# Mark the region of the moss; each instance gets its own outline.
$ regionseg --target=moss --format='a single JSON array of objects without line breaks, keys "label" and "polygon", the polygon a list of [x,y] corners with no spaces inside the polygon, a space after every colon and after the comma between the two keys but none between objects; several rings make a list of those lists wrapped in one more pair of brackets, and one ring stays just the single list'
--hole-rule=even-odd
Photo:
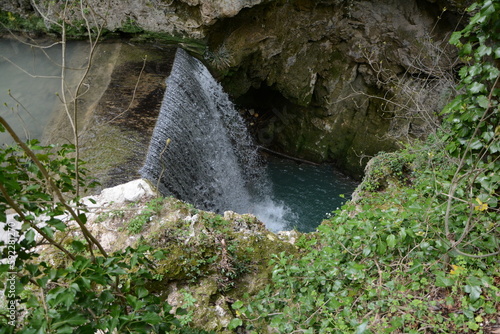
[{"label": "moss", "polygon": [[370,160],[366,167],[365,175],[362,182],[353,196],[353,199],[358,199],[361,192],[383,192],[390,188],[391,189],[398,189],[412,184],[415,165],[414,166],[415,154],[404,154],[401,152],[390,153],[380,152],[377,156]]},{"label": "moss", "polygon": [[33,14],[28,16],[22,16],[16,13],[0,10],[0,32],[34,32],[47,33],[48,31],[44,23],[43,19],[39,16]]},{"label": "moss", "polygon": [[196,210],[192,206],[169,196],[165,199],[163,208],[141,235],[141,243],[146,243],[164,251],[165,258],[155,261],[155,278],[148,285],[148,289],[168,300],[169,304],[175,307],[184,307],[181,292],[188,293],[195,301],[193,305],[188,307],[187,311],[192,313],[193,325],[208,330],[214,330],[220,333],[231,333],[227,329],[229,322],[234,316],[231,307],[231,302],[237,299],[243,299],[255,294],[271,281],[272,268],[268,265],[273,255],[281,253],[296,254],[300,251],[297,247],[282,241],[274,234],[266,230],[261,222],[251,215],[241,215],[233,213],[227,213],[223,216],[210,212]]},{"label": "moss", "polygon": [[103,124],[93,127],[93,135],[89,140],[85,142],[85,147],[81,152],[82,159],[86,161],[86,168],[92,172],[92,176],[98,178],[103,185],[115,181],[110,173],[110,166],[121,166],[126,169],[131,152],[135,152],[141,149],[139,145],[140,139],[139,134],[131,131],[124,131],[115,126]]}]

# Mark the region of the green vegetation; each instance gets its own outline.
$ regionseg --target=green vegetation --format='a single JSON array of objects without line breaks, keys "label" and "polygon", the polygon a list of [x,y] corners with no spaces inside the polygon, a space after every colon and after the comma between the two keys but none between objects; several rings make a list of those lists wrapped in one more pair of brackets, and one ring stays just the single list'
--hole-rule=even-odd
[{"label": "green vegetation", "polygon": [[425,143],[414,143],[401,152],[382,153],[371,162],[355,202],[348,203],[330,219],[324,222],[313,237],[301,243],[304,253],[298,256],[282,253],[274,256],[272,282],[256,296],[233,304],[237,316],[231,324],[244,327],[252,333],[493,333],[500,328],[497,317],[500,310],[500,216],[498,206],[500,180],[499,165],[500,137],[499,113],[500,1],[484,1],[469,8],[473,15],[467,28],[452,35],[451,42],[459,47],[464,64],[460,72],[462,94],[445,108],[443,127]]},{"label": "green vegetation", "polygon": [[[253,235],[238,238],[228,221],[218,215],[200,212],[179,203],[168,204],[173,208],[195,214],[190,221],[182,219],[155,222],[156,227],[146,224],[163,210],[166,199],[158,198],[147,203],[145,209],[125,225],[131,234],[141,233],[147,227],[152,229],[149,239],[140,239],[139,245],[108,254],[86,227],[86,210],[79,202],[77,186],[91,186],[82,165],[77,173],[72,146],[40,146],[35,140],[25,144],[16,139],[17,146],[0,149],[0,219],[9,237],[2,250],[5,261],[0,266],[0,276],[6,299],[0,309],[0,333],[94,333],[98,331],[137,333],[208,333],[204,330],[189,328],[201,310],[197,309],[198,298],[216,295],[200,290],[196,297],[190,289],[180,290],[183,307],[174,309],[165,300],[164,289],[170,281],[183,281],[194,286],[202,280],[213,280],[212,289],[224,297],[224,306],[231,305],[234,317],[226,327],[235,332],[268,333],[495,333],[499,330],[500,294],[500,217],[498,203],[500,180],[500,106],[500,1],[486,0],[471,7],[472,17],[466,29],[452,35],[450,42],[459,47],[463,65],[459,72],[462,94],[444,109],[442,128],[425,142],[413,143],[400,152],[379,154],[370,164],[355,200],[347,204],[319,227],[317,233],[305,235],[286,251],[278,251],[273,236]],[[252,295],[232,294],[241,300],[225,297],[237,289],[237,280],[250,271],[263,271],[267,264],[257,263],[272,253],[270,280],[262,276],[259,282],[270,282]],[[49,261],[41,254],[50,247],[60,253],[58,261]],[[60,240],[59,234],[75,228],[80,236],[71,240]],[[7,224],[7,214],[12,212],[19,225]],[[0,130],[14,134],[0,116]],[[1,20],[14,20],[2,14]],[[128,30],[134,31],[133,21]]]},{"label": "green vegetation", "polygon": [[0,10],[0,32],[11,30],[14,31],[34,31],[44,33],[42,32],[47,32],[47,29],[42,18],[40,16],[34,15],[24,18],[19,15],[15,13],[3,11]]},{"label": "green vegetation", "polygon": [[146,207],[138,214],[129,220],[126,224],[126,228],[130,234],[137,234],[142,232],[144,225],[151,221],[154,216],[160,214],[163,208],[164,198],[158,197],[153,199],[146,203]]},{"label": "green vegetation", "polygon": [[[35,14],[25,17],[15,13],[0,10],[0,33],[5,32],[32,32],[60,36],[64,28],[66,38],[76,40],[88,39],[90,34],[93,39],[97,37],[101,40],[111,39],[119,37],[130,37],[131,41],[141,43],[170,44],[176,44],[181,46],[192,53],[200,56],[204,55],[207,49],[206,43],[200,40],[158,32],[147,31],[137,24],[137,22],[130,18],[125,19],[120,27],[115,30],[110,30],[103,27],[93,28],[89,30],[84,20],[74,20],[63,26],[61,24],[62,20],[47,25],[42,17]],[[84,14],[89,16],[89,10],[85,9]]]},{"label": "green vegetation", "polygon": [[212,213],[202,212],[194,216],[193,221],[179,220],[174,221],[156,222],[157,233],[149,233],[146,242],[154,246],[168,250],[169,255],[162,261],[158,262],[158,268],[167,278],[185,281],[189,283],[195,283],[206,277],[212,277],[216,282],[218,291],[226,291],[234,286],[235,280],[248,271],[251,253],[240,249],[240,241],[232,228],[231,223],[225,220],[219,215]]},{"label": "green vegetation", "polygon": [[[179,307],[174,314],[170,305],[146,288],[148,283],[159,278],[154,262],[165,257],[164,252],[143,244],[135,248],[129,247],[111,254],[107,253],[87,228],[85,208],[79,202],[75,181],[82,187],[95,185],[85,179],[85,169],[80,161],[79,174],[75,173],[75,160],[68,157],[75,151],[72,145],[54,146],[40,146],[36,140],[23,144],[5,121],[0,117],[0,131],[8,130],[18,145],[0,149],[0,222],[4,223],[6,242],[2,241],[2,256],[4,260],[0,266],[1,287],[4,292],[0,309],[0,333],[89,333],[113,331],[135,333],[208,333],[202,330],[190,329],[186,318],[179,317],[186,311]],[[65,242],[58,237],[62,232],[78,229],[80,237]],[[61,261],[55,261],[55,256],[49,259],[41,253],[50,252],[49,248],[57,249]],[[148,210],[159,210],[159,201],[154,200],[148,204]],[[7,221],[8,209],[15,213],[14,218],[20,225]]]},{"label": "green vegetation", "polygon": [[[400,154],[415,157],[413,161],[417,164],[404,180],[379,192],[364,192],[360,201],[346,205],[332,218],[322,224],[314,238],[302,244],[305,254],[298,257],[284,254],[275,255],[272,283],[247,305],[240,306],[238,311],[247,328],[261,334],[268,323],[280,333],[290,333],[296,330],[307,333],[409,333],[430,332],[465,333],[494,326],[500,303],[500,275],[497,256],[479,258],[460,255],[444,232],[443,220],[445,213],[446,199],[441,190],[441,183],[450,178],[456,167],[453,160],[443,164],[444,150],[440,153],[428,151],[429,147],[425,145],[406,150]],[[464,220],[472,213],[479,221],[468,233],[473,242],[464,242],[463,248],[476,254],[485,254],[499,251],[498,214],[497,209],[480,210],[471,198],[468,209],[461,212]],[[457,220],[451,229],[457,236],[465,232],[463,221]],[[398,164],[399,156],[393,155],[393,162]],[[387,154],[380,157],[382,162],[387,161]],[[390,168],[390,163],[380,168]]]}]

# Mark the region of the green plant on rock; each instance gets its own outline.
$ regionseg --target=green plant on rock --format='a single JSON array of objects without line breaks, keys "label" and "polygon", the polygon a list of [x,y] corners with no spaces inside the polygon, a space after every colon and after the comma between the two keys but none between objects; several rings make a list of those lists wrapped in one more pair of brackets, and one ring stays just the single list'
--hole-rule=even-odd
[{"label": "green plant on rock", "polygon": [[138,234],[143,231],[144,226],[152,220],[155,215],[159,215],[163,209],[164,201],[164,197],[157,197],[147,202],[145,206],[141,211],[141,212],[127,222],[126,223],[126,228],[129,234]]},{"label": "green plant on rock", "polygon": [[363,190],[370,191],[382,191],[392,184],[410,184],[412,181],[412,177],[413,161],[416,157],[411,153],[408,152],[411,150],[406,150],[394,153],[389,153],[381,152],[373,159],[368,163],[367,168],[368,172],[366,174],[361,187]]},{"label": "green plant on rock", "polygon": [[119,218],[123,218],[125,214],[125,211],[123,210],[112,210],[110,211],[101,213],[96,219],[96,221],[97,223],[107,221],[105,220]]},{"label": "green plant on rock", "polygon": [[230,51],[225,44],[221,44],[215,51],[211,51],[207,48],[203,55],[204,59],[209,62],[209,64],[219,71],[227,70],[231,65],[232,59],[232,55]]},{"label": "green plant on rock", "polygon": [[31,31],[46,32],[47,29],[42,18],[36,15],[31,15],[27,17],[22,17],[15,13],[0,10],[0,31]]},{"label": "green plant on rock", "polygon": [[139,26],[135,20],[129,17],[121,24],[120,31],[130,34],[136,34],[144,32],[144,29]]}]

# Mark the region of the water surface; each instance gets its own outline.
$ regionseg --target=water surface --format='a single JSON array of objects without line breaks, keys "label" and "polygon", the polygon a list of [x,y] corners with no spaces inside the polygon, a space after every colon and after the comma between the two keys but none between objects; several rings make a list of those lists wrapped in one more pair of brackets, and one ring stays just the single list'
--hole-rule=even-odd
[{"label": "water surface", "polygon": [[[62,105],[58,97],[61,93],[61,45],[50,41],[39,42],[42,48],[32,46],[13,38],[11,39],[0,39],[0,113],[23,140],[36,138],[41,139],[45,128],[47,127],[54,112],[60,109]],[[66,85],[71,85],[76,73],[82,73],[81,69],[75,70],[82,67],[82,58],[78,56],[85,52],[86,42],[72,42],[67,45],[66,59],[67,63],[67,76]],[[5,133],[0,133],[0,145],[12,142],[10,136]]]},{"label": "water surface", "polygon": [[349,199],[357,184],[356,182],[337,171],[332,166],[327,164],[319,165],[312,165],[274,157],[270,157],[268,161],[267,169],[273,188],[273,198],[277,201],[282,202],[289,210],[285,217],[288,225],[286,228],[288,230],[296,228],[298,231],[305,232],[315,231],[323,219],[328,218],[331,213],[342,205],[345,201]]}]

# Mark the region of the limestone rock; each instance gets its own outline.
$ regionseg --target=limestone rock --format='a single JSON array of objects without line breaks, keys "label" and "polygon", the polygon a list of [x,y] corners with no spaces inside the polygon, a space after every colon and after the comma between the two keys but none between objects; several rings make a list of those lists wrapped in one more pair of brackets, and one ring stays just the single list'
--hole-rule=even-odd
[{"label": "limestone rock", "polygon": [[[401,142],[425,136],[440,123],[436,113],[454,94],[456,66],[460,66],[455,50],[447,43],[450,33],[465,21],[459,19],[472,0],[413,0],[403,1],[381,0],[368,1],[354,0],[307,0],[285,1],[255,0],[111,0],[92,0],[92,10],[99,14],[98,23],[105,23],[108,30],[144,30],[207,40],[207,50],[199,52],[218,74],[229,93],[238,100],[247,101],[245,107],[256,110],[259,117],[255,127],[261,144],[282,152],[316,162],[332,162],[351,175],[360,176],[369,157],[380,151],[391,151],[398,148]],[[0,8],[27,14],[30,10],[25,1],[3,1]],[[46,1],[37,6],[49,18],[56,17],[59,12],[54,2]],[[77,10],[70,19],[74,21],[81,19]]]},{"label": "limestone rock", "polygon": [[[260,4],[271,0],[135,0],[91,0],[89,2],[98,24],[110,30],[120,29],[125,30],[132,25],[148,31],[182,35],[197,38],[203,38],[205,34],[205,28],[220,19],[233,17],[239,13],[242,9]],[[12,0],[0,2],[0,10],[15,12],[24,16],[33,14],[35,7],[37,12],[41,12],[47,26],[51,26],[53,21],[58,19],[64,8],[57,3],[46,1],[32,5],[26,0]],[[83,20],[80,10],[72,10],[65,13],[71,21]]]},{"label": "limestone rock", "polygon": [[142,179],[138,179],[129,182],[125,184],[119,185],[111,188],[107,188],[102,191],[100,195],[95,198],[97,200],[102,204],[110,203],[123,204],[129,202],[135,202],[145,197],[150,197],[156,194],[148,182]]},{"label": "limestone rock", "polygon": [[[299,253],[298,248],[291,243],[302,235],[297,232],[290,233],[287,237],[279,237],[265,228],[264,224],[252,215],[246,214],[242,215],[228,211],[223,216],[199,210],[174,198],[159,198],[151,186],[145,180],[135,180],[128,183],[105,189],[98,195],[84,198],[83,202],[87,204],[87,227],[108,253],[143,244],[148,244],[163,252],[165,258],[155,261],[156,279],[148,283],[148,289],[166,300],[173,308],[172,313],[178,308],[185,309],[194,326],[220,333],[232,333],[226,328],[234,317],[231,306],[236,300],[244,298],[244,294],[253,295],[270,282],[272,268],[269,264],[272,254],[279,254],[283,252],[290,254]],[[42,251],[42,257],[55,265],[60,261],[64,261],[52,247]],[[58,232],[55,237],[67,242],[83,236],[69,228],[67,232]],[[141,228],[137,229],[136,223],[142,223]]]},{"label": "limestone rock", "polygon": [[217,19],[236,16],[243,8],[251,7],[264,2],[267,0],[180,0],[191,6],[199,6],[202,19],[204,24],[210,24],[214,23]]}]

